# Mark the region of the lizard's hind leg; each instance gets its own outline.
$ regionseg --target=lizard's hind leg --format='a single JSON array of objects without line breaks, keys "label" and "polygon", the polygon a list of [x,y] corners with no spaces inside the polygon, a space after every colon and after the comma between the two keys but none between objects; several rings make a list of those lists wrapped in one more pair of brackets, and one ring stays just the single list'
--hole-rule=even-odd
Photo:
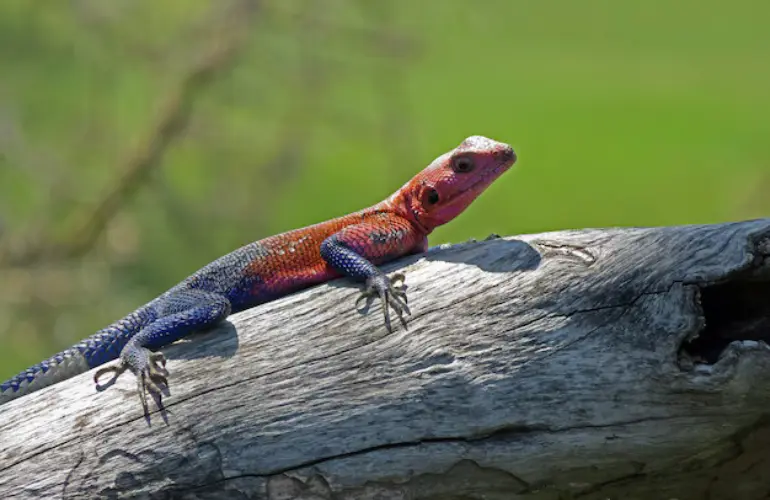
[{"label": "lizard's hind leg", "polygon": [[113,382],[126,370],[130,370],[137,378],[137,390],[145,415],[149,413],[146,397],[148,392],[160,403],[163,389],[168,386],[167,381],[168,372],[165,367],[166,361],[162,353],[152,351],[176,341],[193,332],[212,327],[223,320],[230,314],[231,305],[228,299],[223,295],[196,289],[187,289],[176,291],[172,291],[158,299],[157,303],[153,304],[158,313],[158,318],[134,335],[121,351],[118,363],[98,370],[94,376],[94,380],[98,385],[98,379],[106,373],[114,372]]}]

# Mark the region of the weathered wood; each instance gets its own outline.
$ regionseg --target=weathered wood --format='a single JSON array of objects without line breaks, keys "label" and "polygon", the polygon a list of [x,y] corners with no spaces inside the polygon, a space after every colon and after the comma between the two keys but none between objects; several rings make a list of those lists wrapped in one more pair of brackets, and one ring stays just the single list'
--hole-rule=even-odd
[{"label": "weathered wood", "polygon": [[105,392],[95,392],[89,373],[0,406],[0,498],[97,498],[446,499],[586,498],[591,499],[761,499],[770,492],[770,350],[762,340],[770,339],[770,242],[770,219],[730,224],[663,228],[568,231],[457,245],[389,266],[405,268],[413,315],[409,330],[385,334],[378,304],[366,315],[352,308],[359,290],[343,280],[320,286],[231,317],[232,323],[167,349],[172,393],[166,400],[166,423],[157,411],[148,423],[141,413],[132,377],[126,375]]}]

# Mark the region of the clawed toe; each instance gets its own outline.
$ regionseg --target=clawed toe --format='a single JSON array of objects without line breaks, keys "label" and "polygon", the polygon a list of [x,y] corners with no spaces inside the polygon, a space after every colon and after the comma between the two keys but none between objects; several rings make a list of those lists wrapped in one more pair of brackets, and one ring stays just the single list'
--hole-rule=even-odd
[{"label": "clawed toe", "polygon": [[405,277],[403,273],[395,273],[391,279],[383,274],[372,277],[367,280],[366,287],[357,300],[355,305],[358,307],[362,300],[366,300],[368,305],[375,298],[380,298],[382,302],[384,321],[388,331],[392,333],[392,328],[390,314],[390,310],[393,309],[403,327],[407,328],[405,316],[412,315],[407,305],[408,301],[406,293]]},{"label": "clawed toe", "polygon": [[149,370],[151,375],[156,376],[160,376],[164,378],[168,376],[168,372],[166,368],[166,359],[164,355],[160,352],[155,352],[150,354],[149,359]]},{"label": "clawed toe", "polygon": [[[95,372],[93,379],[95,384],[97,385],[97,389],[102,389],[107,386],[114,384],[117,379],[128,367],[128,366],[121,362],[111,365],[106,366],[101,368]],[[113,377],[103,386],[99,386],[99,379],[105,374],[110,372],[114,373]]]},{"label": "clawed toe", "polygon": [[112,385],[125,370],[131,370],[136,377],[138,393],[145,415],[149,414],[147,399],[148,392],[160,405],[162,395],[168,386],[168,371],[165,367],[167,358],[160,352],[152,352],[144,348],[134,348],[126,353],[121,353],[121,358],[117,363],[99,369],[93,376],[98,389],[105,386],[99,386],[99,380],[105,373],[114,372],[113,378],[106,385]]},{"label": "clawed toe", "polygon": [[137,389],[145,415],[149,413],[147,398],[148,393],[159,402],[161,401],[163,392],[168,387],[167,376],[168,372],[163,368],[159,367],[155,362],[151,362],[146,369],[143,369],[140,373],[136,374],[137,384]]}]

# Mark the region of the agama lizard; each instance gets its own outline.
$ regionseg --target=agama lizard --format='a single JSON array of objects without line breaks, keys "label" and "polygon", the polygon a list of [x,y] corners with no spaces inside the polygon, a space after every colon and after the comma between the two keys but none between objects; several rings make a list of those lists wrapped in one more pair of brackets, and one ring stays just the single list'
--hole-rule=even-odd
[{"label": "agama lizard", "polygon": [[463,141],[458,147],[440,156],[386,200],[361,211],[250,243],[210,263],[152,301],[82,341],[0,384],[0,404],[120,358],[118,362],[98,370],[93,377],[96,384],[103,373],[114,372],[114,379],[128,369],[136,376],[143,412],[148,413],[146,394],[150,393],[159,404],[163,387],[167,387],[166,361],[159,349],[195,331],[211,328],[231,314],[278,298],[298,290],[342,276],[365,282],[365,288],[358,300],[380,298],[387,330],[391,331],[390,308],[405,326],[409,314],[403,274],[398,273],[389,278],[377,266],[403,256],[427,251],[427,235],[437,227],[455,218],[495,180],[515,163],[516,156],[511,146],[480,136],[472,136]]}]

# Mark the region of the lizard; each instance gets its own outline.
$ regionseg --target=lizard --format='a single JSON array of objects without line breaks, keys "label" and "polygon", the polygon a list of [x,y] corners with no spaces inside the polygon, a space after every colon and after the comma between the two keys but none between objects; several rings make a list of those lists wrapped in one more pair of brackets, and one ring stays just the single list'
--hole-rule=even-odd
[{"label": "lizard", "polygon": [[148,415],[147,394],[160,405],[163,389],[168,387],[168,372],[161,348],[194,332],[212,328],[232,314],[339,277],[347,277],[364,285],[358,301],[380,299],[386,330],[392,331],[390,309],[406,329],[406,317],[410,316],[403,273],[385,274],[378,266],[402,257],[428,251],[428,236],[435,228],[452,220],[461,213],[489,186],[515,163],[517,158],[512,146],[481,136],[470,136],[456,147],[438,157],[388,198],[366,209],[252,242],[206,265],[151,301],[71,347],[21,372],[0,385],[0,405],[6,402],[98,367],[93,378],[98,389],[100,376],[110,372],[114,373],[113,382],[127,369],[135,375],[138,393],[144,413]]}]

